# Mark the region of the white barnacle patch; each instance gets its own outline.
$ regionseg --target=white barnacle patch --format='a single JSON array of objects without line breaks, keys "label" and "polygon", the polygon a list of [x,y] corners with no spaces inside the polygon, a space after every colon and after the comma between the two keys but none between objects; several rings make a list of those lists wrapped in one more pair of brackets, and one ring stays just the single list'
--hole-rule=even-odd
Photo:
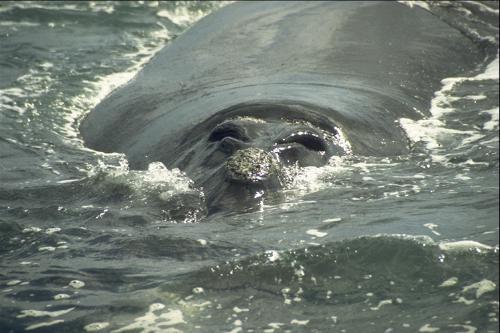
[{"label": "white barnacle patch", "polygon": [[270,154],[256,148],[246,148],[248,149],[239,150],[227,160],[226,165],[227,170],[232,179],[239,181],[259,182],[277,171],[277,165]]}]

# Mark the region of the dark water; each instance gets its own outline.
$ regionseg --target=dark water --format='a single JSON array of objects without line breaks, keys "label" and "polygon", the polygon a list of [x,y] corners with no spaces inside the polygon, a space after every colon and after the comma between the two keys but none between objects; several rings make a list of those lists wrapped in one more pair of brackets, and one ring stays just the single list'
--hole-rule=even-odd
[{"label": "dark water", "polygon": [[[0,332],[230,332],[498,332],[498,211],[499,207],[498,56],[492,55],[477,72],[469,77],[445,79],[432,104],[432,117],[420,121],[400,120],[413,144],[412,154],[393,158],[348,157],[332,160],[327,167],[303,169],[281,203],[262,202],[259,211],[203,217],[203,196],[182,173],[153,163],[148,171],[129,171],[124,155],[98,153],[84,147],[78,133],[78,123],[111,89],[128,80],[154,53],[199,18],[223,4],[217,3],[98,3],[2,2],[0,6]],[[474,3],[439,3],[426,6],[477,41],[498,49],[498,2]]]}]

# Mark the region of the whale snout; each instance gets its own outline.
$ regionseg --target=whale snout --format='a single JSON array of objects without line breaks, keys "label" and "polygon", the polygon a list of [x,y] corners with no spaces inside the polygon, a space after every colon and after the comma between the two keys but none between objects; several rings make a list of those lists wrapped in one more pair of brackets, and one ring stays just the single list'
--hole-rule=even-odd
[{"label": "whale snout", "polygon": [[237,183],[256,184],[262,184],[268,186],[280,187],[280,176],[279,178],[280,167],[279,162],[274,158],[272,154],[258,148],[252,147],[236,151],[224,164],[227,179],[231,182]]}]

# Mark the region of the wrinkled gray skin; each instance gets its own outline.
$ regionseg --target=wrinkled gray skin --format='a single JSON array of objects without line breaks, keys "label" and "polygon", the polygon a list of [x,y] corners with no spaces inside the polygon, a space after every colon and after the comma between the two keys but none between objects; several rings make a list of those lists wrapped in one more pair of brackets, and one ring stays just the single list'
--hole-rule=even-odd
[{"label": "wrinkled gray skin", "polygon": [[[162,161],[168,168],[180,167],[206,192],[208,204],[213,209],[238,206],[284,184],[283,165],[323,165],[331,155],[351,154],[391,156],[409,153],[408,142],[397,121],[401,117],[416,119],[428,115],[431,97],[444,77],[468,74],[484,61],[485,55],[479,46],[434,15],[418,7],[412,8],[393,2],[243,2],[229,5],[205,17],[155,56],[131,82],[115,91],[98,105],[81,124],[81,133],[88,147],[106,152],[122,152],[126,154],[132,168],[140,169],[155,161]],[[342,131],[350,144],[352,152],[338,141],[337,128]]]}]

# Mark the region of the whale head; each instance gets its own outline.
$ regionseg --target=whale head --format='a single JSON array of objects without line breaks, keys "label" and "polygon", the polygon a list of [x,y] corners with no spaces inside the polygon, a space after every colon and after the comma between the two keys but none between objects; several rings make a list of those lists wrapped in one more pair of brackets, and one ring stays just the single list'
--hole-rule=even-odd
[{"label": "whale head", "polygon": [[239,104],[223,110],[203,122],[192,128],[184,137],[174,156],[179,156],[169,165],[179,168],[188,174],[198,186],[203,188],[210,212],[226,206],[247,208],[253,206],[267,196],[276,196],[279,190],[289,186],[295,173],[303,167],[325,165],[331,156],[341,156],[350,153],[349,145],[336,126],[320,114],[302,106],[273,103]]}]

